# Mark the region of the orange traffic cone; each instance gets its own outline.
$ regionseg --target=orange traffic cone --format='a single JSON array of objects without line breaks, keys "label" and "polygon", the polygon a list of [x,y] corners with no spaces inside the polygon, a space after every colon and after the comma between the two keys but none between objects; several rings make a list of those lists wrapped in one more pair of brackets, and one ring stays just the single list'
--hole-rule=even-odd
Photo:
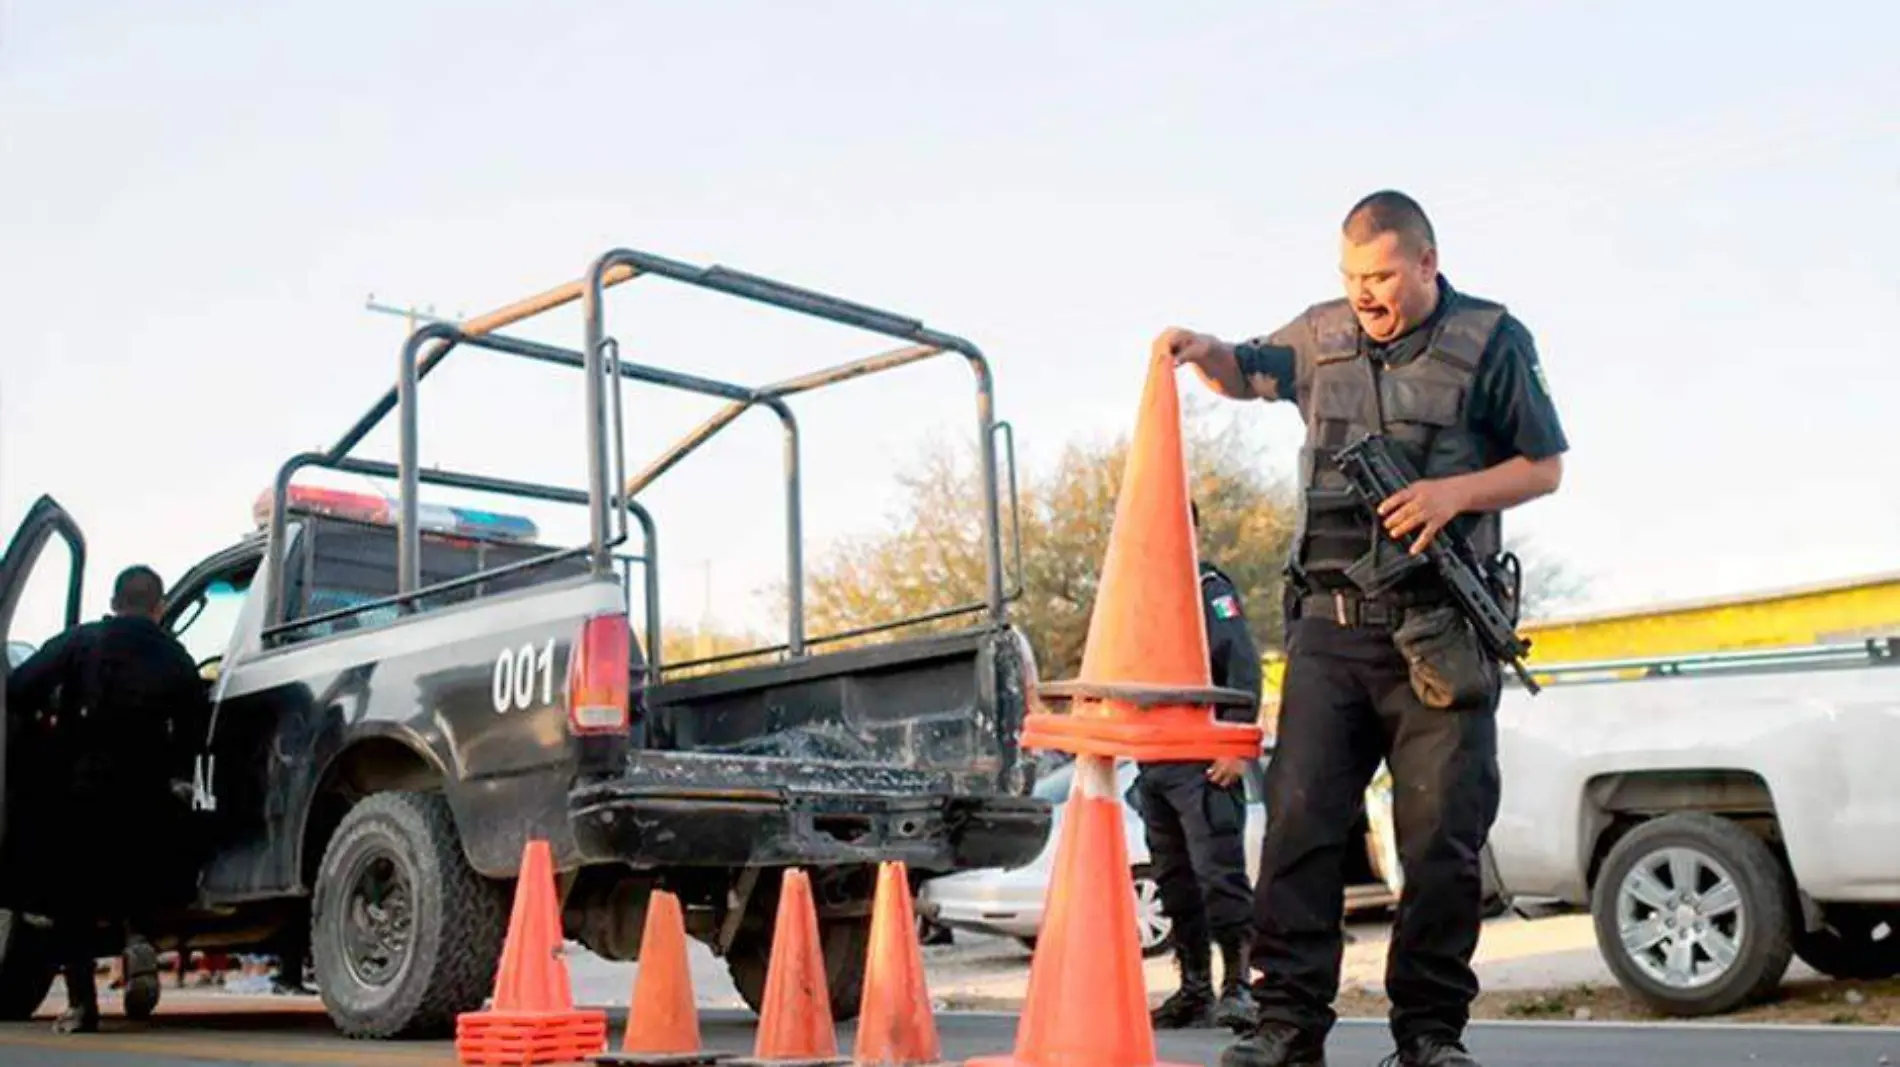
[{"label": "orange traffic cone", "polygon": [[794,867],[784,872],[754,1056],[730,1061],[736,1067],[848,1067],[849,1060],[839,1057],[825,965],[820,948],[816,914],[808,874]]},{"label": "orange traffic cone", "polygon": [[1213,704],[1251,704],[1249,694],[1213,687],[1191,514],[1174,365],[1170,354],[1157,346],[1152,357],[1119,493],[1117,509],[1096,595],[1079,680],[1042,685],[1040,696],[1073,700],[1068,715],[1036,711],[1025,718],[1022,747],[1155,761],[1258,757],[1264,734],[1258,725],[1217,722],[1212,713]]},{"label": "orange traffic cone", "polygon": [[1063,817],[1059,843],[1013,1056],[971,1059],[966,1067],[1175,1067],[1158,1063],[1135,921],[1134,891],[1125,841],[1122,807],[1116,792],[1113,760],[1084,754],[1076,761],[1075,780]]},{"label": "orange traffic cone", "polygon": [[855,1064],[868,1067],[946,1067],[927,990],[906,865],[899,861],[881,863],[874,904],[862,998],[862,1010],[857,1024]]},{"label": "orange traffic cone", "polygon": [[693,1067],[718,1063],[725,1056],[702,1049],[687,952],[683,913],[676,895],[655,889],[649,899],[635,983],[621,1050],[595,1057],[595,1062],[630,1067]]},{"label": "orange traffic cone", "polygon": [[536,839],[526,844],[491,1008],[457,1017],[457,1051],[460,1064],[518,1067],[583,1060],[601,1051],[606,1045],[606,1014],[599,1010],[577,1010],[573,1003],[568,971],[561,957],[563,939],[555,895],[550,848],[546,841]]}]

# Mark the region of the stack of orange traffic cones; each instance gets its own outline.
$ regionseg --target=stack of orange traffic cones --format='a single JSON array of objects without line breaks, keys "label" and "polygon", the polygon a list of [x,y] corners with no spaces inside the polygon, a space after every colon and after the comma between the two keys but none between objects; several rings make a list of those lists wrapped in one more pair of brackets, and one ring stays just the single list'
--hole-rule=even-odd
[{"label": "stack of orange traffic cones", "polygon": [[854,1061],[859,1067],[946,1067],[928,994],[906,865],[898,861],[881,864],[874,903]]},{"label": "stack of orange traffic cones", "polygon": [[676,895],[657,889],[650,895],[632,998],[621,1051],[595,1057],[596,1062],[621,1067],[696,1067],[718,1063],[725,1056],[702,1049],[695,998],[688,961],[683,912]]},{"label": "stack of orange traffic cones", "polygon": [[1159,347],[1152,354],[1078,680],[1044,686],[1042,696],[1072,700],[1070,714],[1032,713],[1024,727],[1022,745],[1076,753],[1075,782],[1067,805],[1014,1055],[970,1060],[970,1067],[1158,1067],[1135,923],[1134,893],[1114,772],[1115,758],[1155,761],[1258,757],[1263,737],[1260,727],[1220,723],[1213,705],[1249,701],[1247,695],[1213,687],[1191,519],[1174,363]]},{"label": "stack of orange traffic cones", "polygon": [[457,1021],[457,1051],[460,1064],[519,1067],[584,1060],[605,1048],[607,1021],[603,1010],[577,1010],[573,1003],[569,975],[561,955],[563,936],[555,895],[550,849],[546,840],[530,840],[525,848],[492,1005],[488,1010],[461,1014]]},{"label": "stack of orange traffic cones", "polygon": [[753,1057],[730,1060],[735,1067],[847,1067],[849,1061],[839,1056],[825,964],[820,947],[816,913],[808,873],[795,868],[784,871],[759,1024]]}]

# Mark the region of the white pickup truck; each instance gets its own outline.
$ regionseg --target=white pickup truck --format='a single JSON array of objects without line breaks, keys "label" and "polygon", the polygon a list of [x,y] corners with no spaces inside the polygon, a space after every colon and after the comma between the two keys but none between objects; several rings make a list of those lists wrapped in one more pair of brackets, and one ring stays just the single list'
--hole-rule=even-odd
[{"label": "white pickup truck", "polygon": [[1511,684],[1498,713],[1504,789],[1490,849],[1502,891],[1521,914],[1586,907],[1593,913],[1599,951],[1624,988],[1656,1010],[1673,1015],[1716,1015],[1772,995],[1793,957],[1833,977],[1870,979],[1900,975],[1900,637],[1849,644],[1532,668],[1548,682],[1537,696]]}]

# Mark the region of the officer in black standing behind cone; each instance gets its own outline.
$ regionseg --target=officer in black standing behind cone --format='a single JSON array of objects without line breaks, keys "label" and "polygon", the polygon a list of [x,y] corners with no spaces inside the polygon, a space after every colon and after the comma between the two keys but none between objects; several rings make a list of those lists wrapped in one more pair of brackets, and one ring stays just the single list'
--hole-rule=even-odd
[{"label": "officer in black standing behind cone", "polygon": [[131,1016],[148,1013],[158,1001],[157,955],[148,939],[156,911],[183,892],[167,850],[176,849],[184,811],[175,786],[208,728],[209,698],[189,653],[159,624],[164,588],[156,572],[137,565],[124,571],[115,582],[111,617],[78,626],[54,638],[8,676],[6,697],[9,716],[51,706],[62,746],[72,763],[62,796],[45,798],[44,808],[67,858],[48,874],[58,881],[59,913],[52,916],[66,982],[69,1007],[54,1025],[62,1033],[96,1031],[100,1022],[93,963],[101,921],[126,927],[126,1010]]},{"label": "officer in black standing behind cone", "polygon": [[[1252,890],[1246,869],[1243,835],[1245,829],[1244,760],[1227,760],[1140,764],[1136,787],[1154,873],[1172,929],[1172,943],[1180,975],[1180,988],[1152,1012],[1152,1023],[1160,1029],[1219,1025],[1240,1031],[1253,1021],[1253,1004],[1246,985]],[[1220,717],[1252,724],[1257,719],[1262,682],[1259,654],[1248,628],[1236,587],[1217,567],[1203,559],[1199,568],[1213,685],[1251,693],[1251,706],[1218,708]],[[1223,977],[1218,1004],[1214,994],[1210,940],[1222,950]],[[1193,522],[1198,533],[1198,506],[1193,506]]]},{"label": "officer in black standing behind cone", "polygon": [[[1500,787],[1495,719],[1502,675],[1419,552],[1449,525],[1486,558],[1501,552],[1500,512],[1556,490],[1567,444],[1527,329],[1500,305],[1458,292],[1438,272],[1433,228],[1412,198],[1389,190],[1362,199],[1344,219],[1341,247],[1346,299],[1317,304],[1268,337],[1236,345],[1180,329],[1164,334],[1179,363],[1193,365],[1211,389],[1234,399],[1292,400],[1307,424],[1301,463],[1302,509],[1288,570],[1295,589],[1275,754],[1267,773],[1268,828],[1256,893],[1257,1022],[1250,1036],[1223,1052],[1222,1067],[1321,1066],[1341,974],[1342,856],[1362,793],[1382,757],[1394,776],[1396,832],[1405,879],[1385,978],[1399,1067],[1477,1067],[1461,1040],[1479,984],[1470,965],[1482,922],[1480,852],[1496,814]],[[1422,475],[1419,481],[1372,510],[1358,505],[1331,458],[1338,449],[1375,430],[1385,435]],[[1383,595],[1368,597],[1354,578],[1415,564]],[[1493,588],[1514,617],[1511,591]]]}]

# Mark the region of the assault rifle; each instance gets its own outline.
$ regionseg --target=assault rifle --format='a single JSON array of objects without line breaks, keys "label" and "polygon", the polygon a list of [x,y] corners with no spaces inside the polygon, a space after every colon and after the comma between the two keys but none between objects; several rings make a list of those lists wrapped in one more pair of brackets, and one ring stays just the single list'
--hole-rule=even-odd
[{"label": "assault rifle", "polygon": [[[1478,560],[1469,540],[1449,527],[1440,531],[1426,550],[1427,558],[1451,592],[1461,613],[1471,622],[1485,647],[1496,659],[1508,663],[1531,694],[1540,689],[1524,665],[1523,657],[1528,654],[1530,643],[1515,633],[1514,625],[1482,576],[1491,564]],[[1419,478],[1402,454],[1395,452],[1383,435],[1365,435],[1337,453],[1334,459],[1383,534],[1384,528],[1377,514],[1378,505]]]}]

